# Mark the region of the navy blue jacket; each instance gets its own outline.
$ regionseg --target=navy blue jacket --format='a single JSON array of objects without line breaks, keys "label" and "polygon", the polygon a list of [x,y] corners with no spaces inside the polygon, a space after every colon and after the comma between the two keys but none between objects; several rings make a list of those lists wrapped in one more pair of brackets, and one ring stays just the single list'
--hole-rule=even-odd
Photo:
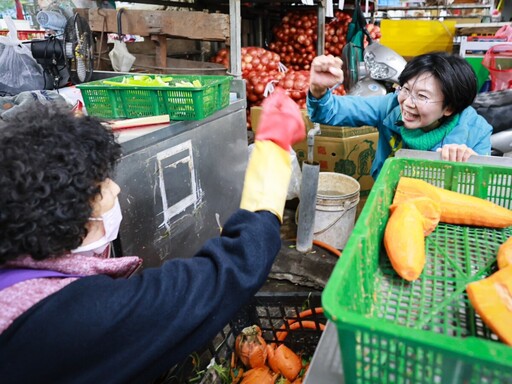
[{"label": "navy blue jacket", "polygon": [[279,220],[269,212],[251,212],[239,209],[224,225],[222,236],[208,241],[193,258],[168,260],[161,267],[148,269],[127,279],[115,279],[102,275],[81,278],[38,303],[14,321],[12,325],[0,335],[0,383],[147,383],[209,342],[259,289],[264,283],[281,245]]}]

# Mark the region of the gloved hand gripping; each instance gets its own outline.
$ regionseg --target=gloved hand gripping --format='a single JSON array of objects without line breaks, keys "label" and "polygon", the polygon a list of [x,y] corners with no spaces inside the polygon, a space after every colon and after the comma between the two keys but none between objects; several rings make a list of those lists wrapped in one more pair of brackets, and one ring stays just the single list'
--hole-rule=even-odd
[{"label": "gloved hand gripping", "polygon": [[293,144],[304,139],[306,135],[304,122],[298,105],[286,95],[284,91],[279,88],[262,103],[263,111],[255,136],[255,143],[246,172],[240,208],[255,212],[265,210],[272,212],[282,221],[288,186],[291,176],[291,161],[289,152]]}]

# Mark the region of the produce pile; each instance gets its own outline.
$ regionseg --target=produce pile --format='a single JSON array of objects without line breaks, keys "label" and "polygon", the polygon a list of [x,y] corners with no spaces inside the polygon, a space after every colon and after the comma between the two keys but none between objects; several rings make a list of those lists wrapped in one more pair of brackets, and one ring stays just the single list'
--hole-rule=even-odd
[{"label": "produce pile", "polygon": [[[273,28],[274,41],[269,44],[269,50],[278,53],[282,62],[288,69],[309,71],[311,63],[316,54],[316,45],[318,38],[318,21],[316,12],[312,11],[301,12],[299,11],[290,11],[281,19],[281,23]],[[327,55],[340,56],[343,48],[347,42],[347,38],[348,26],[352,20],[352,16],[339,10],[337,10],[329,22],[325,22],[325,50],[323,53]],[[378,41],[381,36],[380,27],[373,24],[366,25],[372,39]],[[366,37],[365,46],[368,44]]]},{"label": "produce pile", "polygon": [[[304,356],[299,352],[291,350],[285,343],[267,343],[263,337],[261,330],[256,324],[242,330],[235,340],[235,350],[232,358],[230,370],[231,384],[301,384],[309,366],[311,356]],[[313,321],[303,321],[299,322],[289,322],[290,330],[306,327],[316,330],[318,326],[323,330],[324,324],[317,324]],[[278,331],[277,341],[283,342],[288,334],[285,327]],[[301,316],[310,316],[313,310],[306,310]],[[322,308],[315,308],[315,313],[321,312]]]},{"label": "produce pile", "polygon": [[114,86],[125,86],[130,87],[134,86],[141,87],[163,87],[196,88],[200,88],[203,86],[199,80],[187,81],[181,80],[177,81],[171,76],[161,76],[157,75],[153,76],[147,75],[136,75],[132,76],[126,76],[121,79],[121,81],[103,80],[102,84]]},{"label": "produce pile", "polygon": [[[430,235],[440,222],[451,224],[501,229],[512,226],[512,211],[484,199],[436,187],[422,180],[401,176],[390,208],[391,214],[384,233],[384,245],[393,269],[403,278],[409,281],[417,280],[422,273],[426,262],[425,247],[425,237]],[[465,288],[472,305],[485,324],[505,343],[512,346],[512,236],[498,248],[497,259],[498,271],[483,279],[469,283]]]},{"label": "produce pile", "polygon": [[[272,82],[277,83],[284,75],[284,68],[281,67],[281,71],[279,70],[280,60],[277,54],[260,47],[242,47],[241,51],[242,65],[242,78],[247,80],[246,85],[246,91],[248,103],[252,105],[260,105],[266,95],[265,92],[266,87]],[[226,49],[221,49],[216,56],[215,61],[223,63],[225,61],[229,60],[229,51]]]},{"label": "produce pile", "polygon": [[287,71],[281,79],[277,82],[277,86],[278,86],[286,90],[290,97],[298,104],[301,109],[306,109],[306,96],[309,89],[309,71],[300,70],[298,71]]},{"label": "produce pile", "polygon": [[[281,23],[273,28],[274,41],[269,44],[268,50],[260,47],[243,47],[241,52],[242,70],[242,78],[246,80],[246,89],[248,108],[260,105],[265,97],[277,86],[284,88],[292,99],[294,99],[301,108],[305,108],[306,95],[309,88],[309,72],[312,60],[316,55],[317,30],[318,24],[316,12],[312,11],[290,11],[281,19]],[[346,37],[348,26],[351,20],[351,15],[338,10],[335,15],[325,26],[325,54],[340,56],[342,48],[346,43]],[[223,48],[217,52],[212,61],[229,68],[229,49]],[[381,36],[379,27],[369,23],[367,27],[373,39],[378,40]],[[332,91],[338,95],[346,95],[343,85],[340,85]],[[248,128],[250,128],[250,120],[248,119]]]},{"label": "produce pile", "polygon": [[[273,30],[275,41],[269,44],[269,49],[274,52],[278,53],[283,64],[294,70],[309,70],[311,62],[316,55],[316,43],[318,38],[317,34],[318,22],[316,13],[312,12],[288,12],[282,19],[280,24],[274,27]],[[343,28],[339,28],[338,33],[345,36],[346,32]]]},{"label": "produce pile", "polygon": [[[265,335],[257,324],[242,329],[236,336],[233,345],[228,349],[229,353],[228,358],[212,359],[205,369],[195,370],[195,376],[189,378],[187,382],[200,382],[227,384],[302,384],[310,364],[313,352],[326,325],[316,317],[323,314],[323,308],[319,307],[302,310],[297,316],[285,320],[279,328],[265,328]],[[191,356],[194,367],[199,367],[201,363],[199,356]],[[314,316],[311,320],[306,319]]]},{"label": "produce pile", "polygon": [[[249,110],[253,106],[259,106],[268,95],[278,86],[284,88],[288,95],[297,102],[301,108],[305,108],[306,94],[309,88],[309,71],[298,71],[288,70],[281,64],[279,55],[275,53],[260,47],[243,47],[241,52],[242,56],[242,78],[246,80],[246,88],[248,123],[248,128],[250,128]],[[215,62],[227,65],[229,58],[229,50],[225,49],[221,49],[214,58]]]}]

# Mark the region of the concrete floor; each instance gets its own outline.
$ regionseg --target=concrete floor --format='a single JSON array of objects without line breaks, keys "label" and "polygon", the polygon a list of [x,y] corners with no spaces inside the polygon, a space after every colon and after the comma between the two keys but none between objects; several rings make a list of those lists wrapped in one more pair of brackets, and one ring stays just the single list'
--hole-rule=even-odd
[{"label": "concrete floor", "polygon": [[274,263],[268,279],[262,291],[292,292],[299,291],[322,291],[338,259],[333,253],[313,244],[312,251],[305,253],[298,252],[295,248],[295,242],[297,227],[295,220],[296,207],[299,199],[288,201],[285,209],[281,231],[281,237],[283,241],[281,249]]},{"label": "concrete floor", "polygon": [[[283,220],[283,224],[281,228],[281,236],[283,243],[280,252],[275,261],[268,279],[261,291],[289,292],[300,291],[322,291],[339,257],[320,247],[313,245],[311,252],[305,253],[298,252],[295,248],[295,241],[297,230],[297,226],[295,222],[295,215],[299,200],[293,199],[286,202]],[[356,213],[356,220],[360,213],[366,199],[361,198]],[[254,135],[252,131],[248,129],[248,144],[254,143]]]},{"label": "concrete floor", "polygon": [[[268,279],[262,290],[266,292],[271,291],[281,292],[322,291],[326,284],[339,257],[331,252],[314,244],[312,250],[307,253],[298,252],[295,248],[295,240],[297,232],[297,225],[295,221],[296,211],[299,201],[297,198],[286,202],[281,230],[281,236],[283,243],[280,251],[274,263]],[[366,202],[367,196],[362,196],[356,210],[356,222]]]}]

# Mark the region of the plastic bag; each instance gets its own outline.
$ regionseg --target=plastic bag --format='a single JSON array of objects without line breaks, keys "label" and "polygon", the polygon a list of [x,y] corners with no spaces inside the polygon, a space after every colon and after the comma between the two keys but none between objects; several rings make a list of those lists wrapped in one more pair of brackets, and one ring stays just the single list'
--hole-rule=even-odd
[{"label": "plastic bag", "polygon": [[479,114],[485,118],[489,124],[493,126],[493,134],[509,129],[512,129],[512,109],[512,89],[506,89],[504,90],[491,92],[479,93],[476,97],[472,105]]},{"label": "plastic bag", "polygon": [[292,148],[290,151],[292,170],[291,177],[287,194],[287,201],[295,198],[299,198],[302,178],[302,174],[300,166],[295,152]]},{"label": "plastic bag", "polygon": [[500,38],[506,38],[507,40],[507,42],[512,42],[512,25],[506,24],[507,25],[503,25],[495,34],[495,37]]},{"label": "plastic bag", "polygon": [[[286,200],[290,200],[299,197],[302,175],[301,169],[295,151],[292,149],[290,149],[290,156],[292,169],[291,174],[290,182],[288,188]],[[253,147],[254,149],[254,144],[250,144],[248,147],[249,160],[252,153]]]},{"label": "plastic bag", "polygon": [[114,71],[121,72],[129,72],[136,58],[128,50],[125,43],[123,41],[115,40],[114,43],[114,48],[110,51],[109,55]]},{"label": "plastic bag", "polygon": [[11,18],[7,17],[4,18],[9,30],[8,36],[0,36],[0,68],[3,68],[0,72],[0,92],[3,92],[14,95],[24,91],[44,89],[44,75],[42,66],[34,59],[28,46],[21,43],[17,36],[17,31]]},{"label": "plastic bag", "polygon": [[31,110],[38,104],[46,105],[52,108],[65,109],[71,109],[72,105],[68,103],[66,99],[56,91],[42,90],[35,91],[29,91],[21,92],[14,96],[0,96],[0,121],[9,121],[14,119],[18,116]]},{"label": "plastic bag", "polygon": [[482,61],[482,65],[488,69],[491,77],[491,91],[498,91],[508,89],[512,89],[512,45],[508,44],[497,44],[487,50]]}]

